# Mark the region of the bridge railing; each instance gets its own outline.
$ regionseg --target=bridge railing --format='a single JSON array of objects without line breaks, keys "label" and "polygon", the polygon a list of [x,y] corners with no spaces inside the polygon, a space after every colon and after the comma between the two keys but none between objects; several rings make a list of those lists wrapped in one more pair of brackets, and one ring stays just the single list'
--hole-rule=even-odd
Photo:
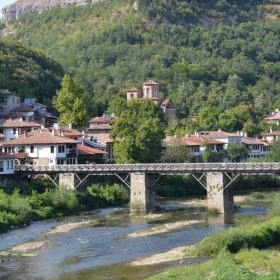
[{"label": "bridge railing", "polygon": [[147,173],[162,173],[166,172],[183,173],[216,172],[255,172],[280,173],[280,163],[263,162],[261,163],[169,163],[134,164],[99,164],[93,165],[89,164],[67,165],[17,165],[15,169],[15,173],[60,173],[71,172],[84,173],[82,172],[100,173],[104,172],[111,173],[146,172]]}]

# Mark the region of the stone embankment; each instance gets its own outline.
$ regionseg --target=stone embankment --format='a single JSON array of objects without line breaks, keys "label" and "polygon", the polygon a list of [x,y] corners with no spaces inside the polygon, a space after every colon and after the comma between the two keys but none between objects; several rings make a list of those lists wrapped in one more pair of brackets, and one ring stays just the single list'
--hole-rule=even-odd
[{"label": "stone embankment", "polygon": [[8,25],[9,21],[13,18],[17,19],[21,16],[25,14],[27,14],[31,12],[36,11],[40,13],[45,10],[48,10],[56,7],[65,8],[70,5],[85,5],[103,1],[104,0],[20,0],[2,8],[2,22],[6,25]]}]

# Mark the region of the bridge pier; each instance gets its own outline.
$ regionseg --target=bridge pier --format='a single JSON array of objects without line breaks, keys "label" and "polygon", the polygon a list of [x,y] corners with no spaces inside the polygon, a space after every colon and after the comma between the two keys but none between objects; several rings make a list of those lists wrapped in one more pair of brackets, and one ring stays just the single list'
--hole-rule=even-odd
[{"label": "bridge pier", "polygon": [[208,172],[206,176],[207,176],[207,196],[208,208],[214,208],[218,209],[220,213],[225,213],[234,212],[234,205],[233,192],[231,188],[224,189],[224,188],[230,181],[230,180],[226,174],[222,172]]},{"label": "bridge pier", "polygon": [[59,185],[66,185],[68,189],[75,189],[79,182],[77,177],[76,177],[74,173],[59,173]]},{"label": "bridge pier", "polygon": [[138,211],[145,212],[155,211],[156,209],[156,196],[154,182],[154,174],[148,173],[143,173],[132,173],[130,174],[131,186],[131,191],[130,200],[131,206],[130,208],[132,212]]}]

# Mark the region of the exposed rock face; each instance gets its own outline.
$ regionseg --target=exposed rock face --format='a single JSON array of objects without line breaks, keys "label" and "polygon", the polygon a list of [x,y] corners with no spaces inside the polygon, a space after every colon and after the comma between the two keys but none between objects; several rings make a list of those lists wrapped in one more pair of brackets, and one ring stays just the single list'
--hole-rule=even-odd
[{"label": "exposed rock face", "polygon": [[2,9],[2,22],[8,25],[9,21],[16,16],[16,20],[17,19],[22,15],[35,11],[41,12],[55,7],[59,7],[64,8],[70,5],[85,5],[93,3],[103,1],[101,0],[20,0],[3,8]]}]

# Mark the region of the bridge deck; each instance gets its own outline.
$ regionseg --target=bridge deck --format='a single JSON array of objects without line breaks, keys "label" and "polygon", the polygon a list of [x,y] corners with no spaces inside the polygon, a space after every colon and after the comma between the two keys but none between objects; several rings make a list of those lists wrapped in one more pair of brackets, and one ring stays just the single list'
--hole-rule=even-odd
[{"label": "bridge deck", "polygon": [[21,165],[16,166],[15,173],[18,174],[46,174],[69,173],[89,173],[93,175],[102,175],[106,174],[111,175],[118,173],[134,173],[138,172],[168,174],[189,174],[211,172],[236,172],[242,174],[270,174],[268,173],[280,174],[280,162],[274,163],[262,162],[264,163],[171,163],[135,164],[99,164],[93,165],[89,164],[67,165],[37,165],[33,166]]}]

